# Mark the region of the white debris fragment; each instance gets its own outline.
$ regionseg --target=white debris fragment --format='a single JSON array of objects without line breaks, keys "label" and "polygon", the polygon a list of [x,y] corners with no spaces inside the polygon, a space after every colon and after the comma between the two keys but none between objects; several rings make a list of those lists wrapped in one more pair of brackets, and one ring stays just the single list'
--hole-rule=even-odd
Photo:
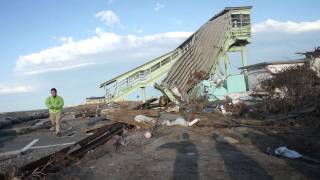
[{"label": "white debris fragment", "polygon": [[277,147],[279,148],[275,149],[275,154],[278,155],[289,158],[293,159],[296,158],[301,158],[302,156],[301,154],[293,150],[291,150],[286,147],[282,146],[283,147]]},{"label": "white debris fragment", "polygon": [[151,132],[148,131],[144,133],[144,137],[148,139],[152,137],[152,136]]},{"label": "white debris fragment", "polygon": [[180,108],[179,106],[176,106],[172,107],[167,107],[169,108],[165,111],[170,112],[179,112]]},{"label": "white debris fragment", "polygon": [[195,124],[201,120],[198,118],[194,119],[193,121],[189,122],[189,124],[187,125],[191,126]]},{"label": "white debris fragment", "polygon": [[188,126],[189,124],[184,118],[178,117],[177,119],[172,121],[168,120],[163,121],[162,124],[168,126],[180,125],[181,126]]},{"label": "white debris fragment", "polygon": [[226,114],[226,110],[225,110],[223,105],[220,106],[220,107],[222,114]]},{"label": "white debris fragment", "polygon": [[177,125],[182,126],[192,126],[201,120],[198,118],[197,118],[190,122],[186,121],[184,118],[180,117],[179,117],[174,120],[165,120],[161,123],[162,125],[171,126]]},{"label": "white debris fragment", "polygon": [[138,115],[136,116],[135,116],[134,120],[137,122],[148,122],[155,123],[155,119],[154,118],[143,115]]}]

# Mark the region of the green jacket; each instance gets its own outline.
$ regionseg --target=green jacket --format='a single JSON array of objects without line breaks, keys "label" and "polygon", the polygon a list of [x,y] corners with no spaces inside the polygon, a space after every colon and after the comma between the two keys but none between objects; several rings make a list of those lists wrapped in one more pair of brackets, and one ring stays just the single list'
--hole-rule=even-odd
[{"label": "green jacket", "polygon": [[64,105],[64,101],[63,98],[57,95],[56,97],[51,96],[46,99],[45,104],[49,110],[49,113],[56,113],[61,112]]}]

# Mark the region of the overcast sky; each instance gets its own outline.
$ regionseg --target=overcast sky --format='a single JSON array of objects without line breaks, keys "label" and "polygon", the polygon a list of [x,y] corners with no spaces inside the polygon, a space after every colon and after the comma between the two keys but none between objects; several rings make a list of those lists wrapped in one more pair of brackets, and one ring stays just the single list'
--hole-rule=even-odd
[{"label": "overcast sky", "polygon": [[[54,0],[30,0],[26,1],[18,0],[1,0],[0,5],[0,53],[0,112],[44,108],[44,100],[49,94],[50,87],[56,87],[60,95],[64,97],[67,106],[83,103],[86,97],[103,95],[103,90],[98,88],[100,83],[165,53],[172,50],[210,18],[228,6],[253,6],[252,13],[253,34],[252,42],[248,47],[248,63],[251,64],[264,61],[277,60],[286,60],[299,58],[296,52],[311,50],[320,45],[320,14],[319,9],[320,1],[296,0],[287,1],[269,0],[262,1],[210,0],[100,0],[66,0],[62,1]],[[240,65],[239,59],[235,58],[230,62],[234,70]]]}]

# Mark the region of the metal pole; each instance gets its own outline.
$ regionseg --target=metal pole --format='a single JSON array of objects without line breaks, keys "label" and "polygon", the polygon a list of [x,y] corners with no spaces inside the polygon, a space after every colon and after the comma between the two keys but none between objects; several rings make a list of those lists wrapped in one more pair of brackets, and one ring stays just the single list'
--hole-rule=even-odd
[{"label": "metal pole", "polygon": [[242,61],[242,65],[245,66],[247,65],[246,53],[246,49],[244,46],[241,51]]},{"label": "metal pole", "polygon": [[225,73],[228,77],[231,73],[230,66],[230,60],[227,53],[224,53],[223,57],[224,59],[225,71]]},{"label": "metal pole", "polygon": [[146,100],[145,87],[141,87],[141,97],[143,102],[147,101]]},{"label": "metal pole", "polygon": [[[241,54],[242,58],[242,62],[243,66],[246,66],[247,65],[246,52],[246,48],[244,47],[242,47]],[[246,87],[246,91],[249,91],[249,86],[248,81],[247,70],[244,70],[243,73],[245,79]]]}]

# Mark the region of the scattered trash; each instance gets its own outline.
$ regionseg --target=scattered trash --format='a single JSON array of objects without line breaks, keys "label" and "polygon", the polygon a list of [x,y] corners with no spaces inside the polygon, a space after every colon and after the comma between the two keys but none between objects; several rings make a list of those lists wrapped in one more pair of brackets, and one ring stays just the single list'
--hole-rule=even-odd
[{"label": "scattered trash", "polygon": [[184,118],[180,117],[179,117],[174,120],[166,120],[162,122],[162,125],[171,126],[179,125],[182,126],[192,126],[201,120],[198,118],[197,118],[190,122],[186,121]]},{"label": "scattered trash", "polygon": [[198,118],[194,119],[193,121],[189,122],[189,124],[187,125],[192,126],[200,121],[200,119]]},{"label": "scattered trash", "polygon": [[136,116],[135,116],[134,120],[137,122],[148,122],[155,123],[155,119],[154,118],[143,115],[138,115]]},{"label": "scattered trash", "polygon": [[181,126],[188,126],[189,124],[184,118],[178,117],[178,118],[172,121],[168,120],[163,121],[162,124],[168,126],[180,125]]},{"label": "scattered trash", "polygon": [[144,137],[148,139],[152,137],[152,134],[148,131],[144,133]]},{"label": "scattered trash", "polygon": [[180,108],[179,106],[175,106],[173,107],[169,107],[167,108],[167,112],[179,112]]},{"label": "scattered trash", "polygon": [[289,158],[293,159],[297,158],[301,158],[302,156],[301,154],[293,150],[291,150],[286,147],[282,146],[283,147],[277,147],[279,148],[275,149],[275,154],[278,155]]},{"label": "scattered trash", "polygon": [[[124,123],[129,124],[136,127],[136,128],[147,129],[151,127],[154,123],[147,122],[152,119],[149,118],[151,117],[158,117],[159,115],[159,110],[134,110],[124,109],[120,109],[106,115],[108,119],[109,119],[112,121]],[[139,116],[139,115],[143,115],[144,116]],[[155,118],[154,119],[154,121],[152,122],[155,122]],[[135,117],[138,116],[137,118]]]},{"label": "scattered trash", "polygon": [[223,105],[220,106],[220,107],[222,114],[226,114],[226,110],[225,110]]}]

